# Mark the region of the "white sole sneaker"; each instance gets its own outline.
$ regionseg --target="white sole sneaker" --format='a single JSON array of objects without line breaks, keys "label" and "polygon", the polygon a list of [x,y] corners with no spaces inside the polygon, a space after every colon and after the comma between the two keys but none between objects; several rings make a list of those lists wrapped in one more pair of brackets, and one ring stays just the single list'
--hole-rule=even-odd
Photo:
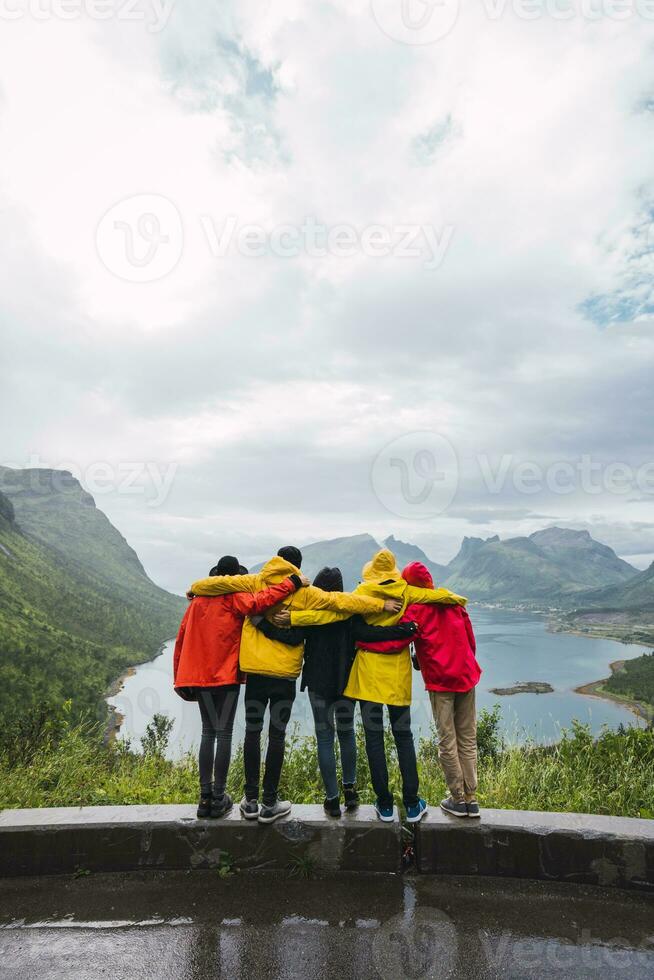
[{"label": "white sole sneaker", "polygon": [[265,808],[261,807],[258,817],[258,821],[263,824],[269,824],[281,818],[290,814],[292,808],[290,804],[287,808],[283,808],[269,815],[263,815]]},{"label": "white sole sneaker", "polygon": [[441,804],[440,805],[441,809],[450,816],[461,818],[468,818],[468,814],[467,811],[462,813],[457,812],[449,809]]},{"label": "white sole sneaker", "polygon": [[428,813],[428,807],[426,807],[416,816],[412,817],[406,816],[407,823],[416,823],[421,821],[424,816]]},{"label": "white sole sneaker", "polygon": [[247,812],[244,808],[243,801],[239,806],[240,811],[243,818],[247,820],[254,820],[258,819],[259,815],[259,807],[256,812]]}]

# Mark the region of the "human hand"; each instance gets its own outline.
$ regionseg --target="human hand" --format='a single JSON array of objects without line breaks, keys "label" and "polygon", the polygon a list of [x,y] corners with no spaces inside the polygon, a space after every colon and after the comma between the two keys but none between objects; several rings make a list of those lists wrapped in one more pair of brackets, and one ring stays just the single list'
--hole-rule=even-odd
[{"label": "human hand", "polygon": [[400,612],[402,608],[402,601],[399,599],[388,599],[384,601],[384,611],[386,612],[395,614]]},{"label": "human hand", "polygon": [[188,600],[192,600],[195,596],[195,594],[190,590],[189,589],[186,593],[186,597]]},{"label": "human hand", "polygon": [[281,609],[274,612],[273,613],[270,620],[274,626],[282,628],[287,628],[291,626],[291,619],[290,612],[286,609]]},{"label": "human hand", "polygon": [[302,586],[303,587],[307,587],[311,584],[309,578],[305,575],[301,573],[300,572],[299,576]]}]

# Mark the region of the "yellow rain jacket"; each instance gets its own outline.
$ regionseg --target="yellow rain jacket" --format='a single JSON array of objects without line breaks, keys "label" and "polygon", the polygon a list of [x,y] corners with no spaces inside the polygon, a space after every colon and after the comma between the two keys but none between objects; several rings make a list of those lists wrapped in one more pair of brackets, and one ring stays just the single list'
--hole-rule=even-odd
[{"label": "yellow rain jacket", "polygon": [[[400,654],[382,654],[358,649],[344,694],[353,699],[400,706],[410,705],[412,693],[412,671],[408,645]],[[404,580],[396,566],[395,557],[388,549],[381,549],[363,569],[363,581],[352,594],[383,599],[398,598],[402,600],[402,609],[396,614],[384,612],[364,615],[369,624],[386,626],[394,625],[402,618],[408,604],[440,602],[450,604],[465,605],[468,600],[445,589],[423,589],[411,586]],[[339,613],[309,609],[299,611],[292,609],[290,623],[294,626],[309,626],[326,624],[346,617]]]},{"label": "yellow rain jacket", "polygon": [[[303,644],[291,646],[281,642],[269,639],[246,618],[243,625],[240,650],[240,667],[244,672],[296,679],[301,670],[303,657]],[[368,616],[376,616],[383,612],[384,598],[371,595],[333,592],[326,592],[313,586],[300,588],[281,604],[292,611],[307,610],[332,610],[341,614],[340,618],[346,618],[356,613]],[[199,596],[213,596],[237,592],[254,593],[285,580],[290,574],[299,574],[299,569],[278,555],[267,562],[259,573],[237,576],[218,576],[202,579],[193,583],[190,591]]]}]

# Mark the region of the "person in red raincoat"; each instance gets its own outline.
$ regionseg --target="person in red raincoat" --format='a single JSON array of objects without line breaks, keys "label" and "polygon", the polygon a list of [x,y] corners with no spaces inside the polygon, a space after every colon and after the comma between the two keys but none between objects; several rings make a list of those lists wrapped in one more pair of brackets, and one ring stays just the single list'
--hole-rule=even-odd
[{"label": "person in red raincoat", "polygon": [[[202,734],[199,753],[200,798],[197,817],[222,817],[232,809],[233,801],[225,789],[231,756],[232,732],[241,683],[245,680],[238,667],[242,626],[246,616],[260,614],[285,599],[309,581],[294,573],[279,583],[255,593],[231,593],[214,597],[196,597],[192,599],[180,626],[176,641],[173,662],[173,682],[176,693],[186,700],[197,700],[202,718]],[[240,569],[238,559],[225,555],[211,571],[211,575],[237,575]]]}]

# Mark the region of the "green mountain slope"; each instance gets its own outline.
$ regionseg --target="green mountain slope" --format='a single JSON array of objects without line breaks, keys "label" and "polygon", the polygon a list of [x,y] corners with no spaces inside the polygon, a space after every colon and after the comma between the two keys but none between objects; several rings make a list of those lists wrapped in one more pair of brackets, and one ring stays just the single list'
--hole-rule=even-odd
[{"label": "green mountain slope", "polygon": [[574,594],[601,585],[621,584],[636,575],[637,570],[622,560],[607,546],[595,541],[587,532],[558,528],[550,528],[530,535],[501,541],[497,536],[486,540],[466,538],[459,553],[449,566],[449,574],[444,584],[474,598],[493,599],[499,602],[526,601],[547,601],[552,604]]},{"label": "green mountain slope", "polygon": [[654,561],[647,569],[633,576],[624,583],[595,590],[581,594],[577,599],[577,605],[624,610],[644,609],[654,610]]},{"label": "green mountain slope", "polygon": [[0,718],[8,725],[31,705],[54,703],[72,697],[76,711],[97,707],[110,681],[126,667],[152,657],[163,640],[175,634],[186,601],[159,588],[149,580],[134,552],[71,475],[45,470],[16,471],[2,468],[0,502]]}]

